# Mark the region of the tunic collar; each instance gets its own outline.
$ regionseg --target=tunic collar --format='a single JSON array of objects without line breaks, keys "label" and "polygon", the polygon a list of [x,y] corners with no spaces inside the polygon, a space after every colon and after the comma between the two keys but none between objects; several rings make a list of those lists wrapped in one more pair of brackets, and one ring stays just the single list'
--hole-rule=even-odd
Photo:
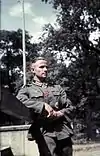
[{"label": "tunic collar", "polygon": [[33,80],[32,84],[34,84],[38,86],[46,88],[47,87],[47,83],[45,82],[41,82],[34,79]]}]

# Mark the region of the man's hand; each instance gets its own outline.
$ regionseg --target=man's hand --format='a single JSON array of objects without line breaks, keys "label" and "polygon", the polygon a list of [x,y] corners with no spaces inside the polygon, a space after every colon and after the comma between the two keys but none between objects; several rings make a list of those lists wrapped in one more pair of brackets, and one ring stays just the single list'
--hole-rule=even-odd
[{"label": "man's hand", "polygon": [[55,120],[63,116],[64,114],[60,111],[55,111],[51,106],[46,103],[45,104],[45,113],[46,115],[45,116],[50,119]]},{"label": "man's hand", "polygon": [[57,119],[65,115],[60,111],[54,111],[53,113],[54,119]]},{"label": "man's hand", "polygon": [[51,106],[46,103],[45,104],[45,110],[47,113],[47,118],[54,116],[53,115],[54,110],[53,109]]}]

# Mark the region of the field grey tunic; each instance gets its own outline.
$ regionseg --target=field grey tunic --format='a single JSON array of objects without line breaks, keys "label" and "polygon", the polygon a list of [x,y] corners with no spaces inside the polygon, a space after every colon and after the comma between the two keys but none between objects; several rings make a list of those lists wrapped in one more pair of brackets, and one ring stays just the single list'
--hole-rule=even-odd
[{"label": "field grey tunic", "polygon": [[[71,102],[67,97],[66,93],[65,92],[61,87],[60,85],[49,85],[45,83],[41,84],[37,84],[33,82],[32,84],[29,84],[22,88],[20,90],[17,96],[18,99],[26,106],[31,110],[31,114],[32,120],[35,120],[36,116],[38,119],[37,121],[40,126],[41,128],[42,126],[42,131],[43,135],[51,136],[52,137],[56,137],[58,141],[59,140],[65,139],[73,135],[73,131],[71,127],[71,122],[72,120],[74,107]],[[56,120],[52,120],[47,118],[42,115],[43,114],[44,106],[45,103],[47,103],[55,110],[59,110],[64,113],[64,116]],[[34,116],[35,114],[35,118]]]}]

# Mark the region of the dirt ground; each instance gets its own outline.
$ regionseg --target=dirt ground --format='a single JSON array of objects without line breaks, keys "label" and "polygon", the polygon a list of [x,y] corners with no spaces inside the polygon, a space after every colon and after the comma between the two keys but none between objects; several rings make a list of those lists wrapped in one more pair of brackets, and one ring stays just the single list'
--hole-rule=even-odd
[{"label": "dirt ground", "polygon": [[77,147],[75,146],[74,150],[75,148],[73,155],[74,156],[100,156],[100,144],[95,144],[90,146],[86,145],[80,147],[79,145],[79,149],[77,144]]}]

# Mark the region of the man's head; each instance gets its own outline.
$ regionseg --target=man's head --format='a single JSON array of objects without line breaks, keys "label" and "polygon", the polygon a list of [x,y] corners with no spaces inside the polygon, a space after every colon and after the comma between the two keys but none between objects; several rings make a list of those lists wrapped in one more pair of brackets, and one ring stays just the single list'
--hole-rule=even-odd
[{"label": "man's head", "polygon": [[34,74],[35,78],[36,78],[41,81],[43,81],[47,76],[48,68],[48,64],[46,59],[42,57],[39,57],[35,58],[31,65],[31,72]]}]

